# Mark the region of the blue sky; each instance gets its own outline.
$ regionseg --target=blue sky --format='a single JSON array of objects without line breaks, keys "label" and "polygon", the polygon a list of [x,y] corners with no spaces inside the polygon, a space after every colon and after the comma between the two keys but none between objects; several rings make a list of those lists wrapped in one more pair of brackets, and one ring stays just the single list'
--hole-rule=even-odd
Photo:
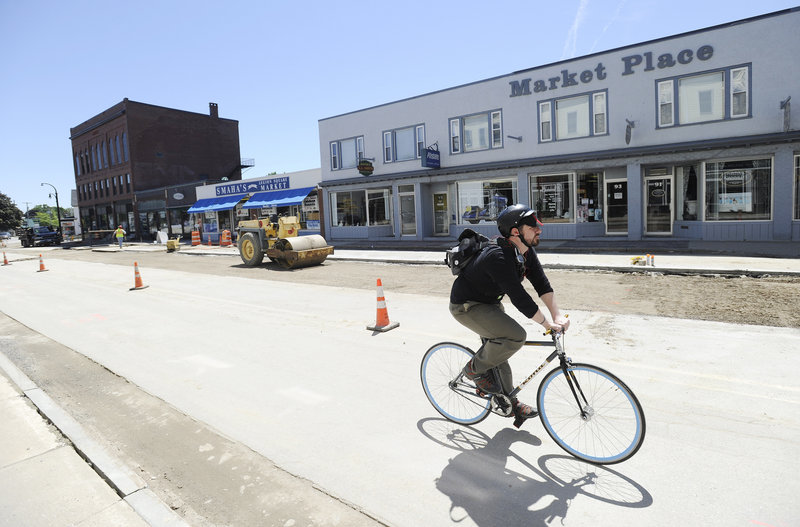
[{"label": "blue sky", "polygon": [[566,59],[763,14],[795,6],[792,1],[735,2],[716,0],[613,0],[421,1],[385,2],[377,0],[326,2],[321,1],[233,0],[226,2],[199,0],[139,0],[132,2],[81,0],[0,0],[0,187],[22,210],[40,203],[55,204],[44,181],[57,187],[61,206],[67,205],[74,184],[69,129],[126,98],[136,101],[207,114],[209,101],[218,103],[221,117],[239,120],[241,156],[257,162],[244,176],[249,178],[320,167],[317,120],[339,114]]}]

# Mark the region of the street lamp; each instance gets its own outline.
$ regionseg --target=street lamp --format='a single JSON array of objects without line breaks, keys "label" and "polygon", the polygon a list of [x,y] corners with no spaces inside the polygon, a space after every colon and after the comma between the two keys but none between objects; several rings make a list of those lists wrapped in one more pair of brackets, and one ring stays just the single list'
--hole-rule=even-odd
[{"label": "street lamp", "polygon": [[[54,192],[55,196],[57,211],[58,223],[57,227],[57,231],[60,232],[61,226],[60,208],[58,198],[58,193],[56,188],[52,184],[46,183],[41,183],[40,187],[41,186],[48,185],[52,187]],[[49,197],[53,197],[53,194],[50,194]]]}]

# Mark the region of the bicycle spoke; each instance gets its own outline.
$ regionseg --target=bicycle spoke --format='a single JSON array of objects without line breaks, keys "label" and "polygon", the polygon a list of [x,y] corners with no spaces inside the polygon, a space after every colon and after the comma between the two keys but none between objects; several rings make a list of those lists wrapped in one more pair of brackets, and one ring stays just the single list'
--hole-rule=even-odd
[{"label": "bicycle spoke", "polygon": [[561,369],[557,369],[547,375],[540,386],[538,398],[541,420],[551,437],[563,448],[575,456],[594,463],[616,463],[633,455],[642,443],[644,434],[644,417],[639,403],[627,387],[613,375],[593,366],[576,364],[570,367],[570,372],[574,375],[576,392],[583,394],[581,408],[576,403],[576,399]]},{"label": "bicycle spoke", "polygon": [[436,410],[447,419],[464,424],[474,424],[484,419],[489,414],[489,401],[478,396],[473,385],[460,380],[454,384],[453,383],[459,376],[464,365],[473,356],[472,352],[462,346],[452,343],[440,343],[430,348],[423,358],[420,370],[421,381],[427,397]]}]

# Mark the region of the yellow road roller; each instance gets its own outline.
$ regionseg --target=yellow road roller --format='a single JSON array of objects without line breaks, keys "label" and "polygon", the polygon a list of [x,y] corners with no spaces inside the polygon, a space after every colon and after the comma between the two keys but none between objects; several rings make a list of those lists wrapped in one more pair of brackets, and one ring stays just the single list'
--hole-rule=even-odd
[{"label": "yellow road roller", "polygon": [[279,217],[277,224],[265,219],[240,221],[237,227],[238,239],[237,244],[240,256],[246,266],[256,266],[261,264],[265,255],[283,268],[287,269],[311,266],[321,264],[327,257],[334,252],[334,247],[327,244],[326,240],[320,235],[299,236],[300,225],[296,216]]}]

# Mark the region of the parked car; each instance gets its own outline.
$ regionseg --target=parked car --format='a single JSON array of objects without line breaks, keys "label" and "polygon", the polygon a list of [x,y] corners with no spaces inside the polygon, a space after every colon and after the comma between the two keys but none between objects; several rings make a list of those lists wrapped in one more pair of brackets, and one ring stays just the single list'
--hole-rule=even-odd
[{"label": "parked car", "polygon": [[13,236],[11,232],[5,231],[0,231],[0,239],[9,239]]}]

